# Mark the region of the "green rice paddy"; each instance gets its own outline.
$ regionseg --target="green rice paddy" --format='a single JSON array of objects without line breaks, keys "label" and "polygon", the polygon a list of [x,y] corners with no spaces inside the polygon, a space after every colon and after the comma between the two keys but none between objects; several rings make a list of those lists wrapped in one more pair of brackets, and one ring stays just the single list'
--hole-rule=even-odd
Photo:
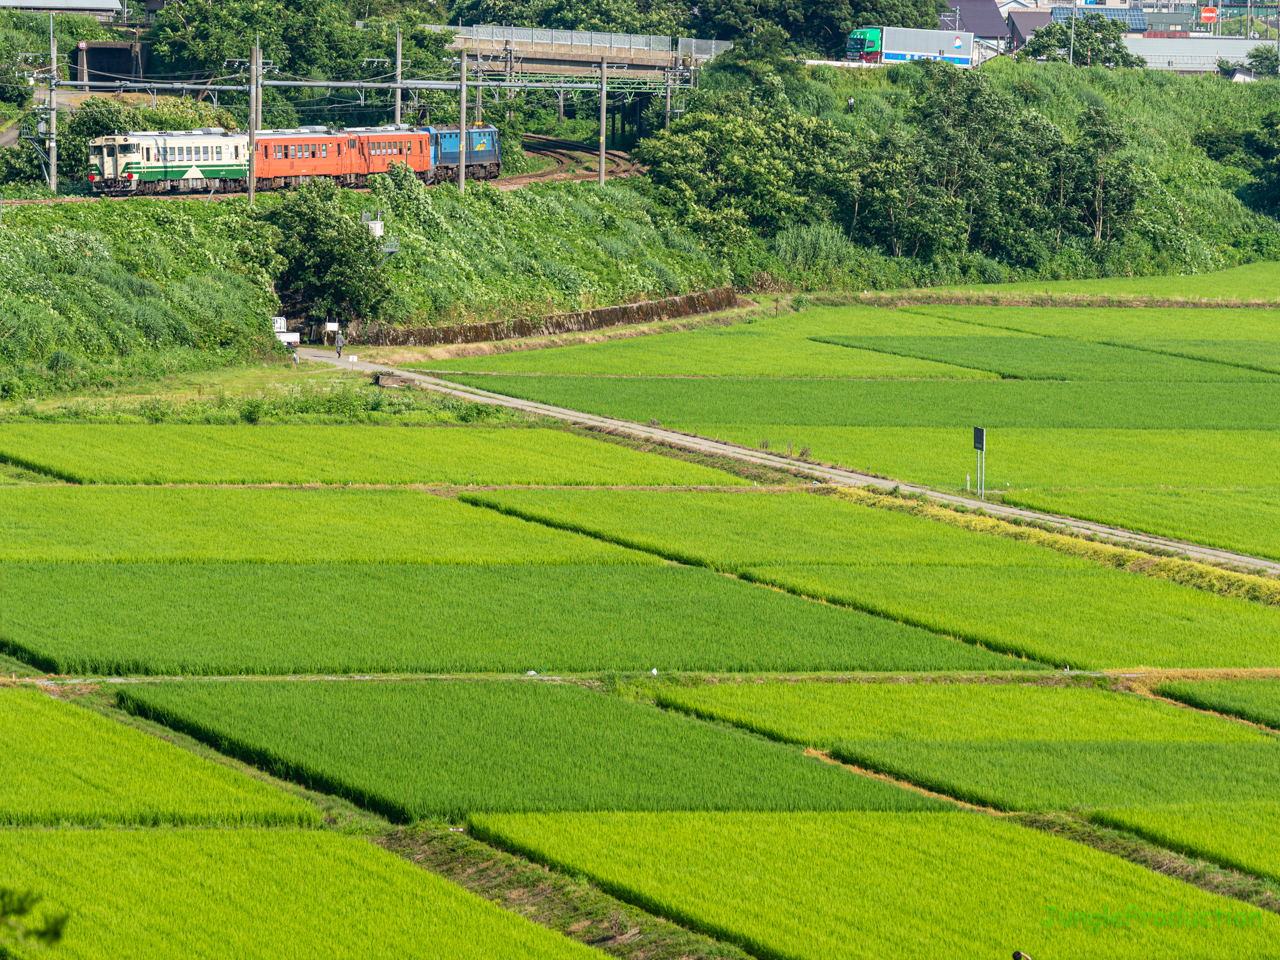
[{"label": "green rice paddy", "polygon": [[1211,801],[1160,806],[1118,808],[1094,811],[1092,818],[1102,824],[1137,833],[1162,846],[1254,875],[1280,881],[1280,798],[1257,801]]},{"label": "green rice paddy", "polygon": [[[767,814],[763,813],[565,813],[472,816],[475,833],[567,871],[586,874],[616,895],[740,945],[756,956],[813,960],[899,956],[938,958],[1011,955],[1015,951],[1058,958],[1231,958],[1265,951],[1280,929],[1275,915],[1200,890],[1089,848],[984,815],[830,813]],[[1204,918],[1205,930],[1172,922],[1170,916]]]},{"label": "green rice paddy", "polygon": [[1085,688],[994,686],[986,684],[727,684],[659,690],[659,703],[794,742],[822,747],[848,763],[879,770],[948,795],[1004,810],[1027,810],[1147,806],[1201,802],[1222,797],[1227,790],[1235,800],[1275,800],[1280,767],[1280,739],[1254,729],[1146,699]]},{"label": "green rice paddy", "polygon": [[745,482],[730,474],[552,429],[486,427],[432,428],[289,426],[248,426],[9,424],[0,427],[0,459],[82,484],[431,484],[464,486],[496,484],[731,485]]},{"label": "green rice paddy", "polygon": [[65,936],[49,956],[110,960],[121,958],[262,957],[422,957],[434,960],[488,960],[497,956],[531,960],[588,960],[593,952],[381,850],[366,839],[316,831],[276,830],[32,830],[0,832],[0,886],[31,890],[44,897],[38,911],[71,913]]},{"label": "green rice paddy", "polygon": [[1280,678],[1215,681],[1165,682],[1157,686],[1156,693],[1202,709],[1235,716],[1280,730]]},{"label": "green rice paddy", "polygon": [[453,500],[418,491],[341,489],[307,490],[33,486],[0,488],[0,562],[328,563],[511,564],[647,564],[655,561],[639,554],[476,509]]},{"label": "green rice paddy", "polygon": [[[162,740],[114,722],[71,703],[56,700],[41,690],[0,688],[0,826],[76,824],[167,825],[313,825],[319,820],[312,806],[220,764],[199,758]],[[0,857],[0,887],[3,883],[3,861]]]},{"label": "green rice paddy", "polygon": [[[1269,522],[1280,487],[1272,466],[1280,452],[1280,315],[1262,310],[915,306],[892,310],[855,306],[827,307],[721,328],[448,362],[451,379],[487,390],[639,422],[658,421],[667,427],[754,448],[760,447],[951,491],[965,490],[973,481],[972,427],[988,428],[987,489],[1016,503],[1273,558],[1280,557],[1279,524]],[[894,364],[929,363],[936,367],[916,374]],[[822,348],[848,353],[836,360]],[[768,352],[772,367],[757,360]]]},{"label": "green rice paddy", "polygon": [[1261,666],[1272,664],[1280,634],[1280,610],[1102,566],[1030,544],[988,536],[918,517],[806,493],[715,493],[511,490],[462,495],[465,500],[686,563],[702,565],[810,597],[863,610],[1030,659],[1074,668]]},{"label": "green rice paddy", "polygon": [[410,672],[558,672],[678,670],[975,670],[1042,669],[1041,665],[1001,655],[882,618],[805,600],[698,569],[665,565],[514,565],[460,566],[363,564],[347,567],[338,578],[330,566],[304,565],[67,563],[7,565],[1,592],[13,601],[0,623],[0,648],[53,672],[99,674],[252,674]]},{"label": "green rice paddy", "polygon": [[771,810],[879,809],[890,810],[946,809],[948,805],[801,755],[800,750],[570,685],[541,682],[255,682],[134,685],[117,693],[121,706],[188,732],[213,745],[283,776],[348,798],[400,821],[432,816],[460,819],[477,811],[766,809]]}]

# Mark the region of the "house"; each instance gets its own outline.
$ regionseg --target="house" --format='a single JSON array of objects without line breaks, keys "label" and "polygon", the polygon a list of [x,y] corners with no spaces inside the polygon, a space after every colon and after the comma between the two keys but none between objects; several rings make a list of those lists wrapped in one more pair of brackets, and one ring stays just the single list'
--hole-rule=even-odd
[{"label": "house", "polygon": [[951,12],[939,15],[939,29],[954,30],[972,33],[975,39],[996,52],[1006,48],[1011,36],[1010,29],[994,0],[947,0]]},{"label": "house", "polygon": [[1006,17],[1012,40],[1012,48],[1017,49],[1023,47],[1036,30],[1048,25],[1052,19],[1052,14],[1050,10],[1027,10],[1011,9]]}]

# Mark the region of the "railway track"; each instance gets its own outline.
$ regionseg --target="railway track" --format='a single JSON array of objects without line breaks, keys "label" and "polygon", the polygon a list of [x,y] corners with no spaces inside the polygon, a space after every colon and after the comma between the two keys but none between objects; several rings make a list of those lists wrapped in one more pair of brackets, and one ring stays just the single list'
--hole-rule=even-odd
[{"label": "railway track", "polygon": [[[555,166],[546,170],[488,181],[501,190],[513,190],[539,183],[566,181],[594,181],[598,175],[596,168],[597,156],[593,146],[579,142],[531,134],[523,138],[524,151],[552,160]],[[625,151],[607,150],[605,178],[613,178],[638,175],[644,171]],[[87,203],[103,199],[119,201],[130,197],[93,196],[6,200],[3,206]],[[168,194],[149,194],[147,199],[182,200],[220,200],[245,196],[243,192],[209,194],[198,193]],[[351,188],[358,192],[369,192],[368,188]]]}]

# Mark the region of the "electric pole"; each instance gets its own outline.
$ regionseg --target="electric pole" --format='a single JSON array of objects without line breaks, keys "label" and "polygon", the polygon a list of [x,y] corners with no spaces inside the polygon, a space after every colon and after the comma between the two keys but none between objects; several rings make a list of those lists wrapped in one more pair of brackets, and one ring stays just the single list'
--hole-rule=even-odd
[{"label": "electric pole", "polygon": [[598,177],[599,184],[603,185],[605,181],[606,129],[607,93],[606,74],[607,66],[606,58],[602,57],[600,63],[600,102],[599,119],[600,123],[599,142]]},{"label": "electric pole", "polygon": [[465,179],[467,124],[466,119],[467,104],[466,75],[468,47],[463,47],[461,56],[460,87],[459,153],[459,161],[458,180],[460,193],[465,195]]},{"label": "electric pole", "polygon": [[259,66],[259,49],[255,38],[255,44],[250,53],[250,76],[248,130],[248,147],[249,151],[247,177],[248,181],[247,188],[249,204],[253,205],[255,201],[256,177],[256,147],[258,74]]},{"label": "electric pole", "polygon": [[669,67],[664,73],[665,97],[665,116],[664,129],[670,130],[671,115],[672,98],[671,91],[671,75]]},{"label": "electric pole", "polygon": [[396,63],[395,78],[397,86],[395,94],[395,123],[397,127],[401,124],[402,110],[402,102],[400,85],[402,81],[402,42],[401,27],[397,23],[396,50]]},{"label": "electric pole", "polygon": [[50,13],[50,61],[48,134],[47,149],[49,160],[49,190],[56,195],[58,186],[57,153],[57,115],[56,92],[57,68],[57,42],[53,30],[53,14]]}]

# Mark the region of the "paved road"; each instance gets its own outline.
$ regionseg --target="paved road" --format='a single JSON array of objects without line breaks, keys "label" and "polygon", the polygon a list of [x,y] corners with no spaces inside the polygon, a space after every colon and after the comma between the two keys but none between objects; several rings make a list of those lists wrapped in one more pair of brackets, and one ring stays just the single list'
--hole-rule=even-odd
[{"label": "paved road", "polygon": [[582,425],[599,428],[715,456],[723,456],[758,465],[798,472],[829,484],[889,490],[896,487],[907,493],[923,494],[939,502],[973,507],[979,505],[992,516],[1050,523],[1086,536],[1094,535],[1136,547],[1169,550],[1196,560],[1234,565],[1280,575],[1280,562],[1073,518],[979,500],[834,467],[804,463],[770,453],[655,426],[605,417],[515,398],[442,380],[426,374],[394,369],[389,366],[348,359],[353,353],[358,359],[360,347],[347,347],[347,357],[337,360],[333,351],[302,347],[299,356],[353,370],[366,371],[390,371],[418,382],[422,386],[462,399],[503,406]]}]

